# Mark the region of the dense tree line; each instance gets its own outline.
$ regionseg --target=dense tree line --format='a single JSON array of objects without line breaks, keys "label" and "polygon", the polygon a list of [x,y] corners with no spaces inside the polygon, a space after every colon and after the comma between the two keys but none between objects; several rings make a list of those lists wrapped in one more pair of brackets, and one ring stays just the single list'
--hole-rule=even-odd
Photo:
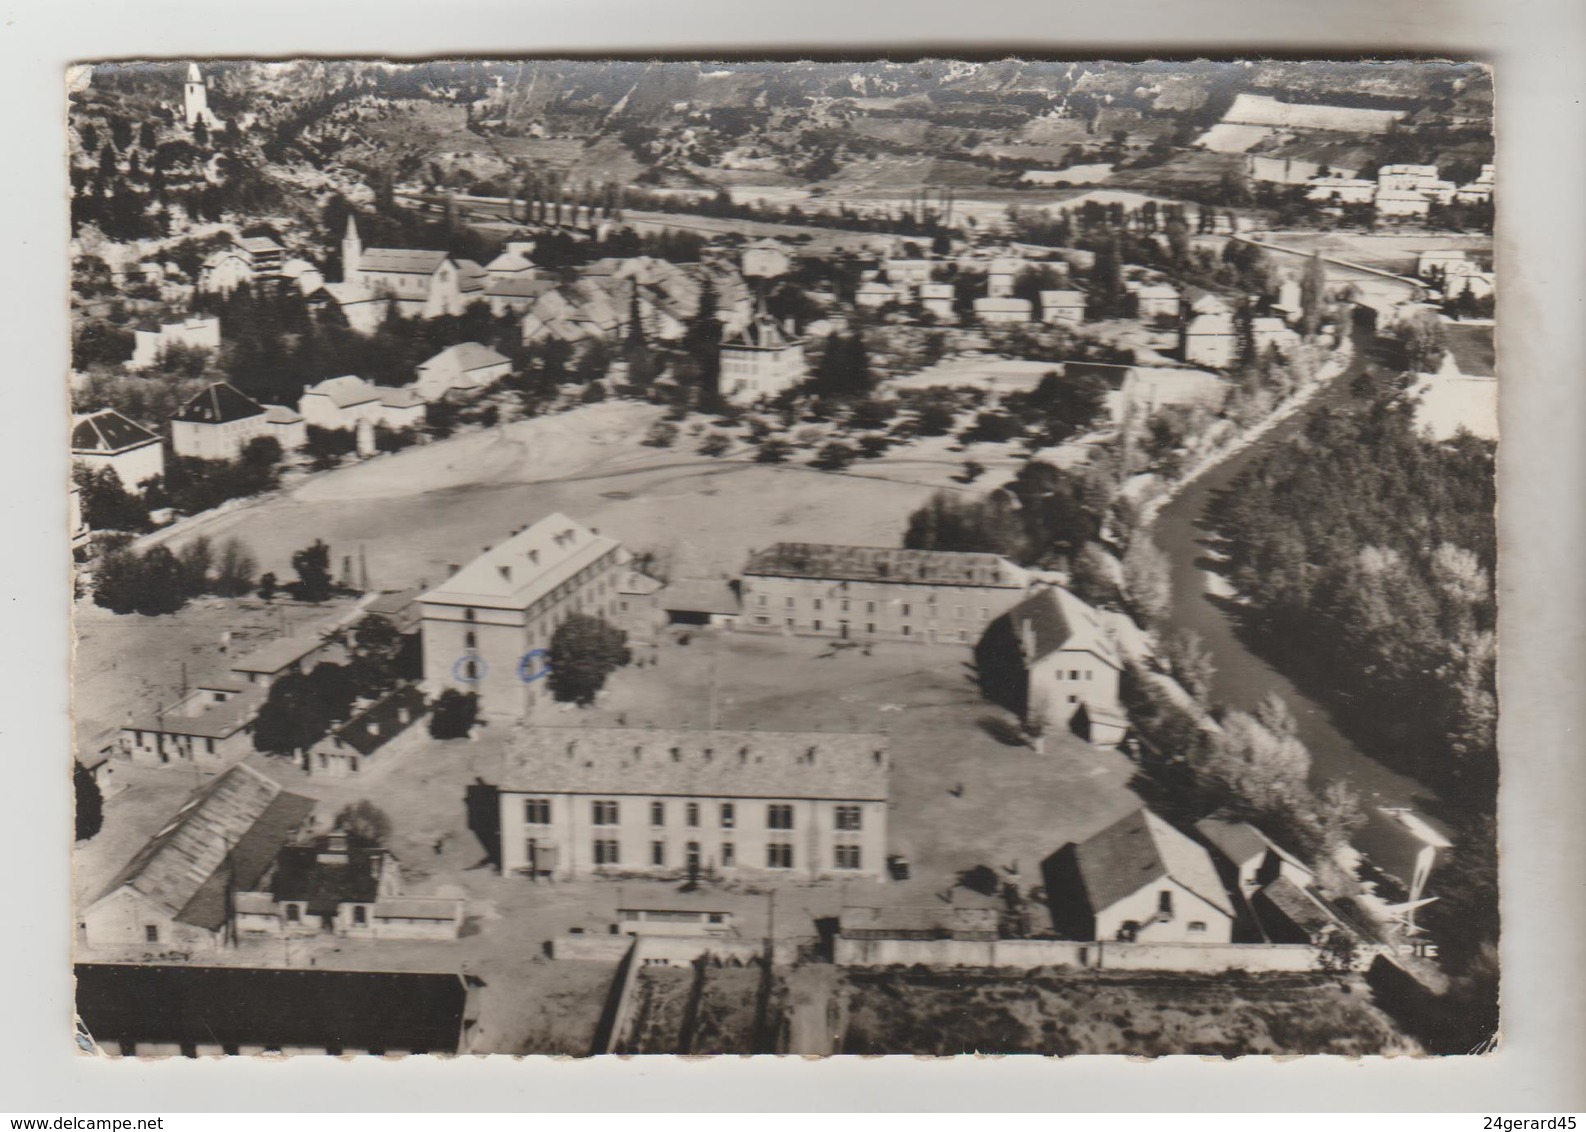
[{"label": "dense tree line", "polygon": [[1379,747],[1430,782],[1453,786],[1462,798],[1490,801],[1497,777],[1494,741],[1495,492],[1492,444],[1468,435],[1437,444],[1416,432],[1413,404],[1399,392],[1361,389],[1362,399],[1343,411],[1315,416],[1299,443],[1273,451],[1251,466],[1225,497],[1217,519],[1226,538],[1235,584],[1258,614],[1256,626],[1271,646],[1295,657],[1351,706],[1351,714]]},{"label": "dense tree line", "polygon": [[128,548],[112,549],[96,562],[94,575],[93,602],[118,614],[137,613],[153,616],[176,612],[194,598],[206,594],[230,597],[242,596],[252,589],[256,562],[251,552],[236,538],[229,539],[216,550],[207,537],[194,538],[177,553],[163,545],[155,545],[142,552]]}]

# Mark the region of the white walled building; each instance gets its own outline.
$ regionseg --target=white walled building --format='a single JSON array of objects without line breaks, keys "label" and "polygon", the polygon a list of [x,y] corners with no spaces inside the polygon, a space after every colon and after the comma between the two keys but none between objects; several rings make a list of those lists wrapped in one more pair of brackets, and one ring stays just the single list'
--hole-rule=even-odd
[{"label": "white walled building", "polygon": [[330,429],[353,430],[364,424],[400,430],[414,428],[424,424],[425,404],[411,389],[375,386],[356,376],[348,375],[325,380],[306,390],[299,401],[298,409],[307,424]]},{"label": "white walled building", "polygon": [[1075,847],[1075,856],[1094,939],[1152,943],[1229,943],[1232,939],[1235,909],[1208,851],[1156,815],[1143,808],[1125,816]]},{"label": "white walled building", "polygon": [[1184,359],[1188,364],[1226,370],[1234,364],[1238,355],[1238,337],[1232,314],[1201,314],[1192,319],[1185,329],[1183,348]]},{"label": "white walled building", "polygon": [[808,880],[822,878],[882,879],[886,868],[889,755],[887,737],[877,734],[546,727],[521,727],[504,753],[499,785],[502,873],[571,879],[606,872],[647,874],[666,878],[708,875],[724,878]]},{"label": "white walled building", "polygon": [[122,485],[127,491],[137,491],[144,482],[164,474],[163,447],[158,435],[114,410],[106,409],[74,417],[71,444],[72,462],[93,468],[108,467],[116,471]]},{"label": "white walled building", "polygon": [[134,356],[124,364],[130,369],[140,370],[155,366],[168,349],[174,346],[218,352],[221,344],[219,318],[194,317],[178,322],[160,325],[154,330],[135,330]]},{"label": "white walled building", "polygon": [[807,374],[804,350],[805,339],[795,336],[762,309],[738,337],[723,343],[720,352],[720,389],[723,396],[733,404],[748,405],[775,397],[804,380]]},{"label": "white walled building", "polygon": [[598,617],[621,627],[620,590],[629,557],[619,542],[557,513],[540,520],[457,569],[442,583],[420,596],[425,688],[434,695],[447,688],[478,694],[481,713],[520,717],[548,698],[542,649],[548,651],[555,629],[574,613]]},{"label": "white walled building", "polygon": [[285,452],[302,446],[306,440],[306,427],[302,415],[284,406],[266,406],[254,401],[227,383],[214,383],[194,396],[170,420],[172,447],[176,455],[213,460],[237,460],[250,441],[261,436],[274,437]]},{"label": "white walled building", "polygon": [[1007,612],[1008,624],[1023,664],[1027,687],[1027,717],[1041,721],[1050,731],[1072,731],[1101,746],[1121,742],[1128,726],[1120,701],[1121,657],[1094,610],[1062,587],[1051,586],[1038,590]]}]

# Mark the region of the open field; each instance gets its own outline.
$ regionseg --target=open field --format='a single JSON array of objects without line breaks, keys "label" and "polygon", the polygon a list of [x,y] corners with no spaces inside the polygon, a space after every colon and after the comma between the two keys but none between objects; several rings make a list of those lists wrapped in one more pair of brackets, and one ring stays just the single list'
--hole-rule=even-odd
[{"label": "open field", "polygon": [[1324,255],[1407,276],[1414,276],[1419,252],[1427,250],[1462,249],[1479,258],[1492,255],[1493,242],[1491,235],[1469,235],[1449,233],[1402,234],[1376,234],[1360,232],[1327,231],[1264,231],[1261,238],[1275,244],[1306,253],[1319,249]]},{"label": "open field", "polygon": [[310,478],[295,489],[193,524],[171,543],[176,548],[201,534],[217,540],[236,535],[250,546],[263,569],[289,579],[291,553],[323,537],[337,556],[363,551],[374,587],[388,589],[439,581],[451,563],[464,562],[517,527],[559,510],[639,548],[671,550],[677,572],[705,576],[737,570],[751,549],[781,539],[895,546],[910,511],[960,469],[963,461],[900,450],[881,461],[864,461],[838,480],[803,466],[807,452],[788,465],[761,465],[741,456],[714,459],[696,454],[697,441],[684,436],[670,449],[645,448],[639,442],[661,411],[650,405],[599,405],[455,437]]},{"label": "open field", "polygon": [[841,1053],[907,1053],[942,1056],[971,1053],[1122,1054],[1153,1056],[1190,1053],[1227,1056],[1320,1053],[1350,1056],[1418,1053],[1420,1048],[1372,1004],[1363,980],[1353,978],[1347,986],[1319,975],[1215,976],[1112,974],[870,972],[844,972],[838,989],[848,1018]]}]

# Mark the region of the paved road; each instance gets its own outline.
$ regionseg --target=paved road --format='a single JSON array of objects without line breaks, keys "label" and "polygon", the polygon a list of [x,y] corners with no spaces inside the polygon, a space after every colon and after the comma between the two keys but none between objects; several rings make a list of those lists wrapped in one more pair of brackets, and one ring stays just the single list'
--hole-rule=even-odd
[{"label": "paved road", "polygon": [[1290,443],[1314,413],[1325,413],[1349,398],[1348,385],[1367,363],[1369,339],[1358,337],[1352,364],[1300,412],[1277,426],[1260,441],[1203,475],[1163,508],[1153,529],[1154,540],[1172,561],[1173,602],[1164,630],[1190,629],[1202,636],[1218,670],[1212,684],[1212,698],[1234,709],[1249,710],[1269,692],[1277,692],[1288,704],[1299,723],[1299,735],[1312,754],[1312,782],[1318,786],[1342,778],[1358,791],[1373,824],[1386,822],[1376,811],[1377,806],[1408,806],[1419,810],[1437,800],[1434,791],[1374,760],[1337,729],[1328,709],[1304,694],[1286,675],[1245,646],[1225,605],[1208,592],[1205,515],[1208,506],[1243,470],[1273,448]]}]

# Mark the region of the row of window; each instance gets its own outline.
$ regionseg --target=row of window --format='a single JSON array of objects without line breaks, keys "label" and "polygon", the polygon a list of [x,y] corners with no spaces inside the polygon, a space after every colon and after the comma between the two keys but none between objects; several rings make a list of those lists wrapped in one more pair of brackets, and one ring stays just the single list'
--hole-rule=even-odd
[{"label": "row of window", "polygon": [[[761,626],[767,626],[771,625],[771,619],[764,615],[755,615],[754,624]],[[821,619],[814,619],[811,623],[811,630],[815,632],[823,632],[824,624]],[[873,635],[878,631],[874,622],[867,622],[864,626],[864,632],[868,635]],[[789,630],[795,630],[797,626],[794,618],[784,618],[784,627]],[[912,626],[905,624],[900,627],[901,635],[905,637],[912,637]],[[964,629],[958,629],[957,634],[958,641],[968,641],[968,631]],[[839,626],[845,629],[847,622],[840,622]]]},{"label": "row of window", "polygon": [[[771,842],[766,845],[766,868],[788,870],[796,867],[795,845],[787,842]],[[616,839],[597,838],[592,843],[592,858],[595,866],[618,866],[622,864],[620,842]],[[840,870],[858,870],[863,868],[861,847],[852,843],[833,846],[833,868]],[[664,869],[669,866],[667,842],[653,840],[650,845],[649,866]],[[719,867],[734,868],[738,866],[735,843],[723,842],[718,847]],[[690,842],[686,845],[684,866],[699,869],[704,863],[699,842]],[[536,848],[532,843],[529,847],[531,858]]]},{"label": "row of window", "polygon": [[[852,612],[853,599],[838,599],[838,612]],[[873,615],[877,612],[878,602],[866,599],[863,603],[865,613]],[[967,607],[959,605],[953,607],[953,615],[955,619],[962,620],[966,617]],[[824,598],[812,598],[811,607],[814,612],[824,612]],[[912,603],[900,603],[900,616],[908,617],[913,615]],[[797,598],[788,595],[784,600],[784,608],[790,610],[797,609]],[[768,607],[768,595],[760,594],[756,596],[756,607],[763,609]],[[990,608],[979,607],[979,617],[980,621],[989,621],[991,616]],[[928,605],[927,615],[934,618],[935,611],[934,604]]]},{"label": "row of window", "polygon": [[[787,831],[795,829],[795,811],[791,804],[772,803],[766,806],[766,829]],[[616,800],[598,799],[591,802],[591,824],[595,826],[612,826],[620,824],[620,803]],[[548,826],[552,824],[550,798],[529,798],[524,800],[524,822],[529,825]],[[839,805],[834,807],[834,826],[839,831],[858,831],[862,829],[862,807],[858,805]],[[734,802],[721,802],[718,806],[718,821],[721,829],[731,829],[736,827],[737,807]],[[650,804],[650,825],[659,829],[667,825],[667,803],[653,800]],[[701,805],[696,802],[686,802],[683,807],[684,825],[690,828],[698,828],[701,823]]]}]

